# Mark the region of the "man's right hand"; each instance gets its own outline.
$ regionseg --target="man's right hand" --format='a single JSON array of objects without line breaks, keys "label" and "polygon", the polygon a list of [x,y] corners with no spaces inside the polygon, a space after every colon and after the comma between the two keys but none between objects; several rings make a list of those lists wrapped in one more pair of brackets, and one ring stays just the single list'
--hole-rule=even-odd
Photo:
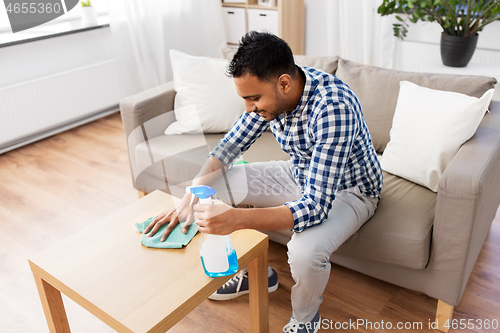
[{"label": "man's right hand", "polygon": [[[161,227],[168,223],[169,223],[162,237],[161,238],[161,242],[165,241],[168,236],[176,225],[181,221],[186,221],[182,229],[182,233],[187,233],[188,229],[194,220],[193,214],[194,215],[193,209],[191,203],[192,198],[194,195],[189,193],[184,195],[184,196],[178,204],[168,209],[162,213],[154,217],[153,221],[149,224],[143,232],[144,235],[149,233],[148,237],[151,237],[155,235]],[[197,201],[196,196],[194,201],[193,199],[193,206]]]}]

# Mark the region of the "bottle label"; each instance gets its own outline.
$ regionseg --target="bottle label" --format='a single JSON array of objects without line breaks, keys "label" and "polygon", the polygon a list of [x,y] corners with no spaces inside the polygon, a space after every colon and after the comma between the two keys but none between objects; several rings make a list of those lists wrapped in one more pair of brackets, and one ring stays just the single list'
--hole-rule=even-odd
[{"label": "bottle label", "polygon": [[221,272],[225,272],[229,269],[229,265],[228,256],[224,240],[222,237],[214,236],[208,236],[202,244],[200,253],[206,270],[213,273]]}]

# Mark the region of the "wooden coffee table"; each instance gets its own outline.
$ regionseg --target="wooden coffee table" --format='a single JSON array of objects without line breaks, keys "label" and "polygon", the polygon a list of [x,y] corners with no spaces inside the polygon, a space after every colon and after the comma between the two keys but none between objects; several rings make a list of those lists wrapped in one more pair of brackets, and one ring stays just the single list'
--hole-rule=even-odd
[{"label": "wooden coffee table", "polygon": [[[205,275],[198,252],[198,235],[184,249],[153,249],[144,247],[140,242],[141,235],[135,230],[134,223],[158,214],[173,204],[172,197],[160,191],[156,191],[81,231],[29,260],[36,282],[50,332],[70,332],[61,292],[118,332],[165,332],[179,321],[227,281],[230,277],[211,278]],[[241,230],[232,234],[239,261],[240,268],[248,265],[249,273],[251,332],[269,332],[267,262],[268,236],[255,230]]]}]

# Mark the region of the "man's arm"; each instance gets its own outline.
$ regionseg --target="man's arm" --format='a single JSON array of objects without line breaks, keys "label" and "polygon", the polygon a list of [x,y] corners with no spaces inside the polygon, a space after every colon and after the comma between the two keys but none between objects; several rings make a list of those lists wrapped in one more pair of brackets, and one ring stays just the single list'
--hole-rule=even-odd
[{"label": "man's arm", "polygon": [[240,229],[273,230],[288,230],[294,228],[294,218],[289,208],[285,206],[281,206],[264,208],[235,208],[223,203],[219,203],[214,205],[199,204],[194,206],[194,215],[201,232],[221,235],[225,235]]}]

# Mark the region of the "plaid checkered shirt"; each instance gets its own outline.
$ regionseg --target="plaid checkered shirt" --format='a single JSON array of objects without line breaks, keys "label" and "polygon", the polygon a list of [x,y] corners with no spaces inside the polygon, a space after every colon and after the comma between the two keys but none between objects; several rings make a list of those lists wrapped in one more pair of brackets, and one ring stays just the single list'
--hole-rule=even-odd
[{"label": "plaid checkered shirt", "polygon": [[253,144],[269,127],[284,151],[290,155],[295,182],[302,190],[303,196],[298,200],[286,203],[294,216],[294,232],[300,232],[307,228],[321,223],[327,218],[337,191],[352,187],[358,186],[362,194],[369,197],[379,197],[382,186],[382,172],[358,99],[350,88],[338,78],[313,68],[300,67],[305,74],[306,82],[300,102],[294,110],[287,114],[283,113],[277,118],[268,122],[255,113],[244,113],[209,155],[217,158],[228,166]]}]

